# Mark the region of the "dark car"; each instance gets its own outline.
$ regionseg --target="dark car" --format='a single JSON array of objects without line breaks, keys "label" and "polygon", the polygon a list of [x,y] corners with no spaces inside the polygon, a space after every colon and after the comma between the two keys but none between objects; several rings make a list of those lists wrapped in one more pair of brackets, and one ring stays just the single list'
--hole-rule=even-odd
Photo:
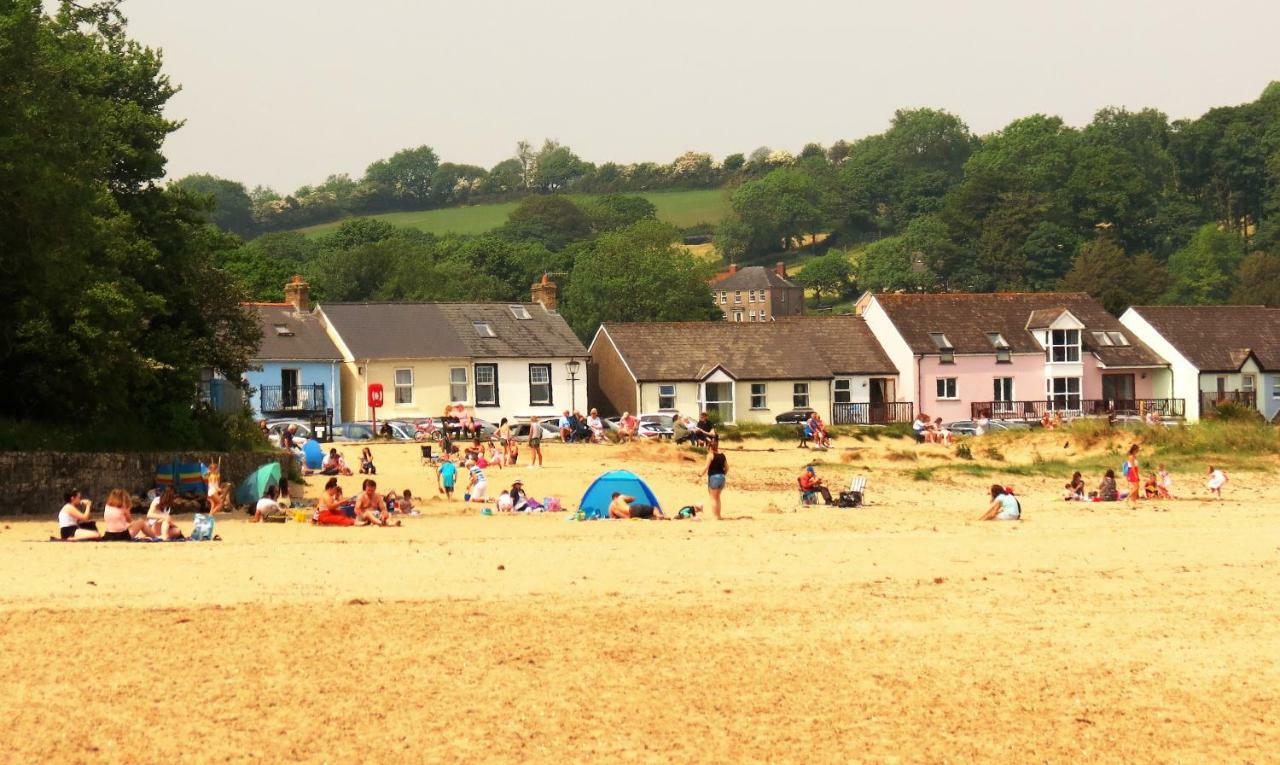
[{"label": "dark car", "polygon": [[801,424],[808,420],[815,411],[810,408],[796,408],[780,414],[775,417],[776,424]]}]

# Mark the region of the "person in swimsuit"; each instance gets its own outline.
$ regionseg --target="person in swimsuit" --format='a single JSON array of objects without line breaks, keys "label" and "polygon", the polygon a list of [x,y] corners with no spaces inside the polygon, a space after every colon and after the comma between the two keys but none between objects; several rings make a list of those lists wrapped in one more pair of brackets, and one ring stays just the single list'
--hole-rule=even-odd
[{"label": "person in swimsuit", "polygon": [[1003,487],[998,485],[992,485],[990,490],[991,502],[986,512],[979,520],[1020,520],[1020,504],[1014,495]]},{"label": "person in swimsuit", "polygon": [[708,457],[700,476],[706,475],[710,508],[716,520],[722,520],[721,511],[721,494],[726,483],[727,469],[727,459],[718,447],[719,442],[718,436],[713,433],[708,441]]},{"label": "person in swimsuit", "polygon": [[614,492],[609,507],[609,518],[618,519],[667,519],[659,508],[645,504],[635,502],[635,497]]},{"label": "person in swimsuit", "polygon": [[129,509],[131,504],[128,492],[123,489],[118,488],[112,490],[109,494],[104,509],[103,516],[105,532],[102,536],[103,541],[130,541],[140,534],[145,535],[143,528],[145,523],[144,519],[134,520]]},{"label": "person in swimsuit", "polygon": [[91,520],[91,501],[82,497],[79,490],[74,489],[64,494],[64,504],[58,514],[59,523],[60,539],[72,541],[96,541],[100,539],[101,535],[95,522]]},{"label": "person in swimsuit", "polygon": [[171,520],[171,513],[175,494],[171,486],[165,489],[163,493],[152,501],[147,513],[144,529],[145,534],[154,539],[166,540],[183,538],[182,532]]},{"label": "person in swimsuit", "polygon": [[342,491],[335,476],[326,483],[323,495],[320,500],[314,522],[319,525],[348,526],[353,526],[355,523],[354,519],[346,515],[340,508],[342,501]]},{"label": "person in swimsuit", "polygon": [[531,467],[536,468],[540,467],[543,462],[541,447],[542,437],[542,430],[537,416],[533,416],[530,421],[530,426],[528,444],[531,455],[530,461]]},{"label": "person in swimsuit", "polygon": [[365,479],[362,486],[362,492],[356,497],[355,512],[355,525],[388,526],[389,512],[384,498],[377,493],[377,483],[372,479]]},{"label": "person in swimsuit", "polygon": [[206,475],[207,497],[209,501],[209,514],[217,514],[223,510],[225,500],[222,489],[219,463],[209,463],[206,467]]},{"label": "person in swimsuit", "polygon": [[1141,494],[1140,490],[1141,486],[1140,468],[1137,454],[1140,447],[1136,444],[1132,444],[1128,451],[1127,460],[1126,479],[1129,485],[1128,502],[1135,507]]}]

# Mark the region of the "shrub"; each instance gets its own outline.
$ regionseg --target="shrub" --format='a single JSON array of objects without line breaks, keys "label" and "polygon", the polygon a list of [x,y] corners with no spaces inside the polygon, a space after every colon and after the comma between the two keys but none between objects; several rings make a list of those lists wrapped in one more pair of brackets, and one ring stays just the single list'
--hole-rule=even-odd
[{"label": "shrub", "polygon": [[1264,417],[1255,409],[1236,402],[1222,402],[1217,404],[1208,416],[1216,420],[1225,421],[1262,422]]},{"label": "shrub", "polygon": [[972,452],[968,444],[964,443],[960,443],[956,446],[955,453],[956,457],[965,460],[972,460],[973,458]]},{"label": "shrub", "polygon": [[1004,461],[1004,455],[995,445],[988,445],[982,449],[983,456],[994,461]]}]

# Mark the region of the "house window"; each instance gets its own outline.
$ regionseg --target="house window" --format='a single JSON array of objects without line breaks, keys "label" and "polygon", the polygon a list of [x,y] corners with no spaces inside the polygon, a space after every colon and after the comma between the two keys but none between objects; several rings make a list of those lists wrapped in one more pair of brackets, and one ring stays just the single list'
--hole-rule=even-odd
[{"label": "house window", "polygon": [[751,409],[758,409],[760,410],[767,409],[767,384],[763,383],[751,383],[751,396],[750,405]]},{"label": "house window", "polygon": [[496,334],[488,322],[473,322],[473,326],[478,336],[484,338],[491,338],[496,337]]},{"label": "house window", "polygon": [[957,378],[951,377],[947,378],[936,378],[936,398],[939,400],[953,400],[958,398],[957,387]]},{"label": "house window", "polygon": [[394,401],[396,405],[406,404],[410,405],[413,404],[413,368],[397,368],[394,372]]},{"label": "house window", "polygon": [[[1069,330],[1050,330],[1049,359],[1051,363],[1074,363],[1080,361],[1080,330],[1071,329]],[[1060,379],[1077,379],[1077,383],[1079,378],[1056,378]]]},{"label": "house window", "polygon": [[720,291],[720,304],[727,304],[727,291]]},{"label": "house window", "polygon": [[529,364],[529,405],[552,405],[551,364]]},{"label": "house window", "polygon": [[659,384],[658,401],[658,407],[660,410],[665,409],[675,409],[676,401],[676,388],[674,384]]},{"label": "house window", "polygon": [[467,395],[467,388],[468,384],[466,367],[452,367],[449,372],[450,390],[450,402],[465,402],[468,400]]},{"label": "house window", "polygon": [[706,412],[718,411],[721,422],[730,423],[735,420],[734,403],[734,393],[735,385],[731,382],[708,382],[703,384],[703,407]]},{"label": "house window", "polygon": [[810,399],[809,394],[809,383],[794,383],[793,388],[793,408],[808,408]]},{"label": "house window", "polygon": [[750,322],[756,322],[756,314],[755,310],[750,310],[748,313]]},{"label": "house window", "polygon": [[1007,342],[999,332],[988,332],[987,335],[989,341],[996,350],[996,359],[997,363],[1011,363],[1011,351]]},{"label": "house window", "polygon": [[735,296],[734,300],[735,304],[742,304],[742,292],[743,291],[739,290],[735,292]]},{"label": "house window", "polygon": [[1115,345],[1106,332],[1093,332],[1092,335],[1097,344],[1102,347],[1109,347]]},{"label": "house window", "polygon": [[749,290],[748,297],[748,303],[752,303],[756,302],[756,291],[753,289]]},{"label": "house window", "polygon": [[1051,407],[1056,410],[1078,411],[1081,407],[1081,379],[1077,377],[1061,377],[1047,379],[1047,394]]},{"label": "house window", "polygon": [[999,377],[993,379],[993,401],[1000,402],[1010,402],[1014,400],[1014,388],[1013,384],[1014,380],[1012,377]]},{"label": "house window", "polygon": [[835,404],[848,404],[852,403],[852,380],[846,378],[834,380],[833,395]]},{"label": "house window", "polygon": [[498,406],[497,364],[475,364],[474,368],[475,402],[477,406]]},{"label": "house window", "polygon": [[1106,334],[1116,346],[1126,346],[1130,345],[1125,335],[1120,332],[1107,332]]},{"label": "house window", "polygon": [[1272,398],[1280,400],[1280,376],[1272,377]]},{"label": "house window", "polygon": [[939,351],[940,357],[940,363],[950,364],[954,362],[954,348],[944,333],[929,333],[929,337]]}]

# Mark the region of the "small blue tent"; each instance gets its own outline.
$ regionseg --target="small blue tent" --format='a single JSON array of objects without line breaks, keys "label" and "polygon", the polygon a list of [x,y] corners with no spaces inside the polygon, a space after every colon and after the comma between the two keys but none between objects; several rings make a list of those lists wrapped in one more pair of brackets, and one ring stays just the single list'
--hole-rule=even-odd
[{"label": "small blue tent", "polygon": [[602,474],[591,484],[580,501],[579,508],[586,518],[607,518],[609,505],[615,492],[635,497],[636,503],[648,504],[656,508],[660,507],[657,497],[644,481],[638,475],[626,470],[616,470]]},{"label": "small blue tent", "polygon": [[238,504],[251,507],[266,494],[267,489],[271,486],[278,486],[282,474],[280,466],[277,462],[269,462],[248,476],[242,481],[235,494],[235,499]]},{"label": "small blue tent", "polygon": [[321,469],[324,458],[324,450],[316,439],[310,439],[304,444],[302,449],[306,467],[312,470],[317,470]]}]

